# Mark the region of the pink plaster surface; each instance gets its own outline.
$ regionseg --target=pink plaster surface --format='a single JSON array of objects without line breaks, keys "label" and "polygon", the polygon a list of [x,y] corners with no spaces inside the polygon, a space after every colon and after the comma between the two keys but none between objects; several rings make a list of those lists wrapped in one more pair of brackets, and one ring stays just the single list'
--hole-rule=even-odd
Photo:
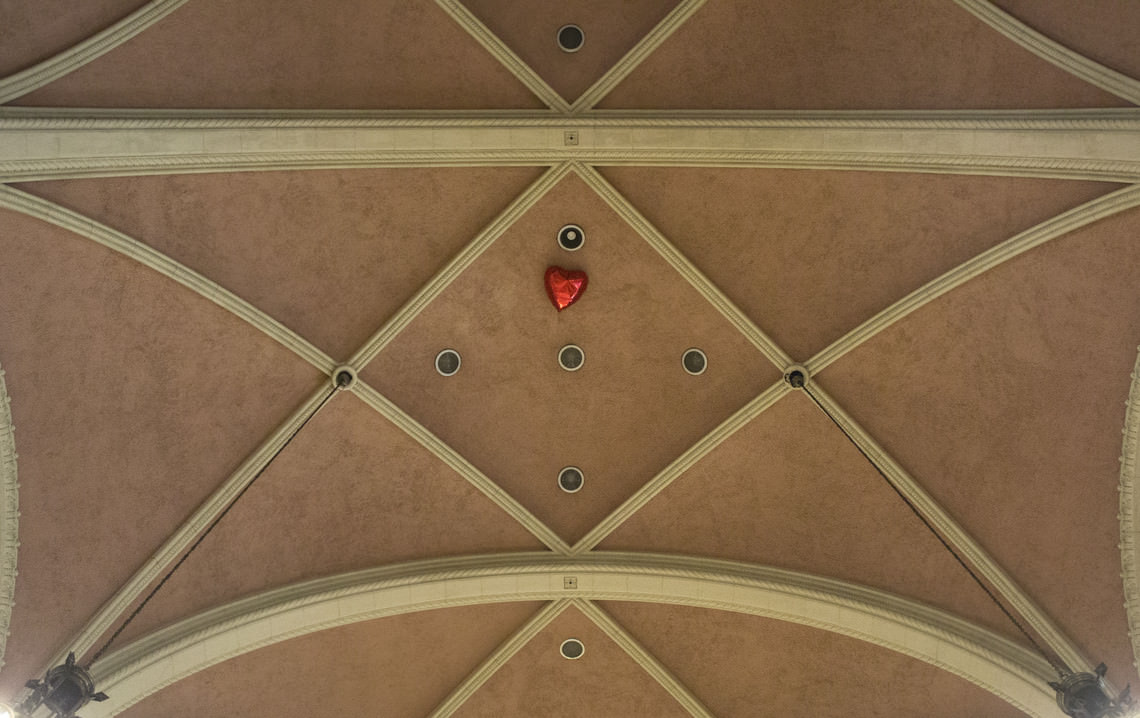
[{"label": "pink plaster surface", "polygon": [[120,20],[145,4],[147,0],[85,0],[78,2],[71,0],[0,0],[0,66],[0,77],[12,74],[53,56],[86,39]]}]

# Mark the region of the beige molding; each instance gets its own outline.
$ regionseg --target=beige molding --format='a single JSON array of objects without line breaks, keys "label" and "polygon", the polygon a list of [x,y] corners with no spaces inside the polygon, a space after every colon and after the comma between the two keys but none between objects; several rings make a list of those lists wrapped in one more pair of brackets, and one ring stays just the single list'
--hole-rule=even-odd
[{"label": "beige molding", "polygon": [[429,718],[449,718],[461,706],[492,676],[532,639],[572,604],[570,599],[561,599],[548,604],[501,645],[478,667],[430,714]]},{"label": "beige molding", "polygon": [[1047,61],[1083,80],[1135,105],[1140,105],[1140,81],[1106,67],[1038,32],[996,6],[988,0],[955,0],[957,4],[1010,40]]},{"label": "beige molding", "polygon": [[188,0],[153,0],[105,30],[58,54],[31,67],[0,80],[0,104],[12,101],[66,75],[127,41],[159,21],[184,4]]},{"label": "beige molding", "polygon": [[574,168],[577,174],[621,217],[683,277],[766,357],[781,371],[792,363],[792,359],[780,348],[715,285],[678,250],[606,180],[593,168],[575,163]]},{"label": "beige molding", "polygon": [[424,285],[354,354],[348,363],[362,370],[401,331],[416,318],[425,307],[440,294],[471,264],[569,172],[569,164],[560,164],[547,171],[521,194],[472,240],[443,268]]},{"label": "beige molding", "polygon": [[[958,617],[917,602],[863,586],[795,572],[740,563],[688,557],[635,554],[594,554],[570,559],[540,552],[441,559],[361,571],[297,584],[240,600],[177,622],[106,656],[91,668],[98,685],[110,695],[109,701],[84,707],[86,718],[104,718],[121,712],[161,688],[225,660],[283,640],[355,622],[439,608],[515,601],[562,600],[571,592],[579,600],[616,600],[661,603],[730,611],[794,622],[863,640],[928,663],[973,682],[1033,717],[1052,718],[1056,711],[1055,696],[1045,683],[1052,676],[1048,664],[1028,649]],[[577,577],[577,589],[564,589],[563,580],[567,575]]]},{"label": "beige molding", "polygon": [[518,522],[553,552],[560,555],[568,555],[571,549],[566,542],[515,499],[457,452],[381,394],[361,379],[352,385],[352,391],[367,404],[415,440],[437,458],[469,482],[495,504]]},{"label": "beige molding", "polygon": [[80,632],[70,638],[62,649],[56,652],[36,675],[43,675],[50,668],[63,662],[70,650],[82,656],[115,627],[118,621],[142,594],[161,576],[163,571],[181,556],[193,542],[269,462],[312,412],[319,408],[329,392],[329,383],[323,382],[242,464],[164,543],[143,565],[87,623]]},{"label": "beige molding", "polygon": [[0,207],[19,212],[62,228],[130,258],[168,278],[235,315],[279,343],[322,372],[331,373],[336,365],[333,359],[297,334],[249,303],[209,279],[145,244],[94,220],[52,202],[14,188],[0,185]]},{"label": "beige molding", "polygon": [[1075,644],[1045,612],[955,520],[818,384],[812,383],[812,392],[854,440],[858,446],[887,476],[889,481],[930,523],[938,533],[964,557],[1030,627],[1062,661],[1073,672],[1092,671],[1094,665]]},{"label": "beige molding", "polygon": [[574,606],[584,613],[612,640],[616,643],[644,670],[652,677],[694,718],[716,718],[697,697],[608,614],[593,602],[579,599],[573,599]]},{"label": "beige molding", "polygon": [[[85,119],[56,112],[44,116],[6,112],[0,115],[0,182],[141,174],[364,167],[520,165],[554,165],[569,161],[598,165],[765,167],[929,172],[1049,177],[1126,182],[1140,182],[1140,114],[1131,110],[1078,113],[837,113],[832,119],[820,113],[588,113],[573,118],[537,117],[516,113],[283,114],[275,119],[258,113],[187,113],[180,118],[168,113],[127,113],[117,118],[102,114]],[[565,131],[577,131],[578,145],[565,145]]]},{"label": "beige molding", "polygon": [[519,57],[458,0],[436,0],[437,4],[515,77],[553,111],[564,113],[569,112],[569,104]]},{"label": "beige molding", "polygon": [[15,430],[10,409],[10,399],[6,387],[4,370],[0,367],[0,666],[2,668],[14,600],[19,542],[18,531],[19,516],[17,458],[14,435]]},{"label": "beige molding", "polygon": [[1120,481],[1120,545],[1125,603],[1135,667],[1140,668],[1140,541],[1136,535],[1140,527],[1140,426],[1140,353],[1137,360],[1131,375],[1131,382],[1123,428]]},{"label": "beige molding", "polygon": [[789,392],[791,388],[781,379],[711,431],[644,485],[577,542],[572,548],[572,555],[579,556],[592,550],[641,508],[662,492],[692,466]]},{"label": "beige molding", "polygon": [[1140,185],[1133,185],[1107,194],[1047,220],[977,255],[894,303],[846,334],[805,363],[811,374],[815,375],[890,326],[908,316],[932,301],[985,272],[1033,248],[1100,220],[1140,205]]},{"label": "beige molding", "polygon": [[698,10],[705,4],[706,0],[683,0],[623,57],[577,99],[569,108],[570,114],[579,114],[584,111],[591,109],[604,98]]}]

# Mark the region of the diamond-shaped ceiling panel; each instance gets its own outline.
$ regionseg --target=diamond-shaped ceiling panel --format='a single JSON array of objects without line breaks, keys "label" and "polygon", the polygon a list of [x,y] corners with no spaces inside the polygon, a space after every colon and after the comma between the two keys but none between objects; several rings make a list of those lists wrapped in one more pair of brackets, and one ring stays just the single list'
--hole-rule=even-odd
[{"label": "diamond-shaped ceiling panel", "polygon": [[1117,71],[1137,79],[1140,75],[1140,4],[1115,0],[1087,0],[1080,5],[1080,22],[1075,22],[1073,5],[1065,0],[992,0],[995,4],[1037,31]]},{"label": "diamond-shaped ceiling panel", "polygon": [[0,5],[0,27],[4,27],[4,39],[0,46],[0,77],[25,69],[58,53],[102,30],[146,4],[148,0],[89,0],[79,3],[68,0],[9,0]]}]

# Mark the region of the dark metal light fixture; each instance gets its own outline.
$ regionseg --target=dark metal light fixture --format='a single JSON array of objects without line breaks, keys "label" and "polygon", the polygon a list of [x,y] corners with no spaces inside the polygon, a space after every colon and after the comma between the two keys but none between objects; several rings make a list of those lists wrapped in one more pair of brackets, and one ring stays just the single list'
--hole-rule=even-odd
[{"label": "dark metal light fixture", "polygon": [[1095,673],[1083,672],[1062,676],[1060,682],[1048,683],[1057,693],[1057,702],[1059,707],[1065,714],[1074,718],[1124,718],[1136,704],[1130,695],[1130,687],[1126,687],[1117,698],[1113,699],[1104,679],[1108,667],[1102,663],[1096,667]]},{"label": "dark metal light fixture", "polygon": [[102,692],[96,692],[94,682],[87,669],[76,663],[74,652],[69,654],[65,663],[50,669],[42,680],[30,680],[25,686],[33,691],[16,709],[16,716],[29,716],[42,707],[47,709],[53,718],[78,718],[75,713],[91,701],[99,702],[107,700],[108,696]]}]

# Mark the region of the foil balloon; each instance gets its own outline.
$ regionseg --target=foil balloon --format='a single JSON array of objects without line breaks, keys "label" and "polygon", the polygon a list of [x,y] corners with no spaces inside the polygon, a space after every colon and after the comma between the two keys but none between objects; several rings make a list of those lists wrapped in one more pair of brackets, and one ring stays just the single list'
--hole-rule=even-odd
[{"label": "foil balloon", "polygon": [[566,270],[556,266],[549,266],[545,273],[545,287],[548,295],[555,308],[560,312],[578,300],[586,290],[588,278],[585,272],[574,270]]}]

